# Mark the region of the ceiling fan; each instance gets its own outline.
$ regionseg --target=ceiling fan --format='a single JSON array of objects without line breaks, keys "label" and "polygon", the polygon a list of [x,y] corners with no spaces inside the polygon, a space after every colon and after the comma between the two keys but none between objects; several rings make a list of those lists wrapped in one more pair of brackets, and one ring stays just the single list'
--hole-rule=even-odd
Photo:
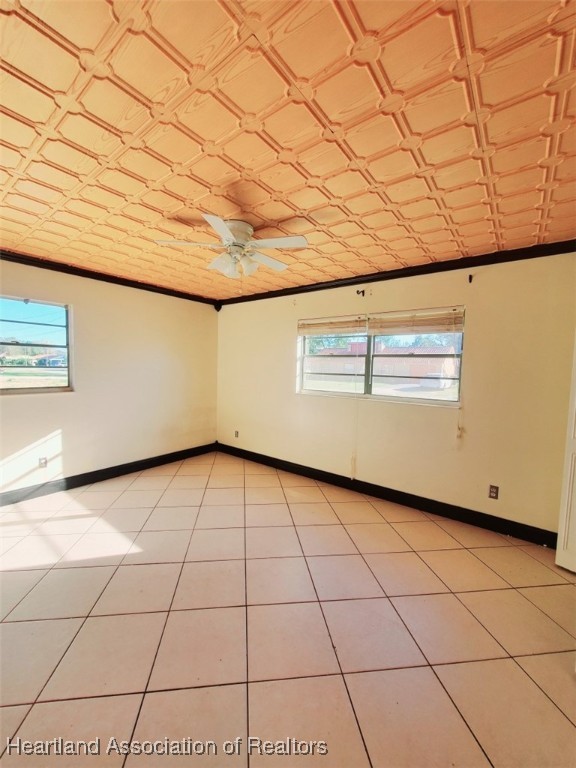
[{"label": "ceiling fan", "polygon": [[262,248],[295,249],[306,248],[308,244],[304,236],[292,236],[251,240],[254,229],[249,223],[237,220],[230,220],[226,221],[217,216],[202,213],[202,216],[220,237],[221,243],[192,242],[185,240],[157,240],[156,244],[167,245],[205,247],[215,249],[224,249],[225,252],[218,256],[208,265],[208,269],[214,269],[231,278],[238,278],[242,275],[249,276],[255,272],[260,264],[267,266],[277,271],[285,270],[289,266],[254,249],[258,247]]}]

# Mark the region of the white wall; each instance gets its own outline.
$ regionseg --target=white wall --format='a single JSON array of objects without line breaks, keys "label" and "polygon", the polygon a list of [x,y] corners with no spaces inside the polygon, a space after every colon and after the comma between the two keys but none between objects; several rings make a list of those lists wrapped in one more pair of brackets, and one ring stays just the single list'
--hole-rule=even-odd
[{"label": "white wall", "polygon": [[[8,394],[0,396],[2,490],[10,490],[214,442],[216,431],[216,376],[217,314],[212,306],[145,291],[2,261],[0,265],[1,291],[5,295],[63,303],[71,306],[73,392],[57,392],[45,394]],[[49,456],[48,468],[38,469],[38,457]]]},{"label": "white wall", "polygon": [[[576,259],[570,254],[403,279],[226,306],[219,312],[218,389],[218,441],[237,447],[550,530],[557,530],[575,318]],[[296,326],[298,319],[453,305],[466,306],[461,408],[296,393]],[[500,485],[500,500],[488,500],[488,484]],[[356,295],[360,287],[366,288],[366,297]]]},{"label": "white wall", "polygon": [[[74,392],[0,396],[1,437],[0,446],[5,491],[209,443],[214,440],[267,455],[552,530],[557,526],[576,307],[576,261],[573,254],[364,285],[366,297],[357,296],[358,286],[227,306],[217,314],[211,306],[1,261],[1,293],[72,305]],[[456,304],[467,306],[461,408],[296,393],[296,327],[297,319]],[[500,499],[494,502],[486,497],[489,483],[500,485]],[[38,457],[50,456],[47,470],[37,468]]]}]

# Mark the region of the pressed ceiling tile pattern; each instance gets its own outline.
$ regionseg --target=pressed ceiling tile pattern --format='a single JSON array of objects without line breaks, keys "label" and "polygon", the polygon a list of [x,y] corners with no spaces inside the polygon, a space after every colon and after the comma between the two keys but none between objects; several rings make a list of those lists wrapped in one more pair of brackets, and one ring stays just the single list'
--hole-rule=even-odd
[{"label": "pressed ceiling tile pattern", "polygon": [[[36,0],[5,0],[0,9],[3,28],[0,123],[1,247],[20,254],[217,300],[566,240],[574,235],[575,206],[574,119],[574,3],[561,0],[472,2],[373,2],[204,0],[123,2],[47,3]],[[262,266],[256,274],[238,283],[206,268],[214,253],[209,248],[158,246],[156,239],[179,239],[215,243],[201,212],[250,221],[259,237],[305,234],[310,244],[304,251],[277,254],[290,268],[278,274]]]}]

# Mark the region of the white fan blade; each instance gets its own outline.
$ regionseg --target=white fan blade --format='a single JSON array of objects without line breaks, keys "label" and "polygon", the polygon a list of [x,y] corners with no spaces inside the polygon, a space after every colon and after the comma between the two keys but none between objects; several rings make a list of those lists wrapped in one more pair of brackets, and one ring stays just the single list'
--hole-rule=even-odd
[{"label": "white fan blade", "polygon": [[156,244],[160,245],[177,246],[185,246],[204,247],[212,249],[220,249],[225,246],[221,243],[214,243],[196,242],[181,240],[155,240]]},{"label": "white fan blade", "polygon": [[225,221],[219,217],[212,215],[203,213],[202,216],[210,225],[220,237],[225,244],[229,244],[235,241],[234,235]]},{"label": "white fan blade", "polygon": [[259,263],[269,267],[277,271],[281,271],[287,269],[287,265],[277,260],[258,252],[252,252],[249,254],[251,259]]},{"label": "white fan blade", "polygon": [[247,247],[272,248],[286,249],[307,248],[308,242],[304,236],[290,236],[286,237],[252,240],[247,245]]}]

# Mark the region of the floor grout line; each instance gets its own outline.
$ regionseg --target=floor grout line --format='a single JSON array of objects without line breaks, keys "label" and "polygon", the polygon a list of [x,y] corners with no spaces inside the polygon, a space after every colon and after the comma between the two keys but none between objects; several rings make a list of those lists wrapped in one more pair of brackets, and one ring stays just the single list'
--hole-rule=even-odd
[{"label": "floor grout line", "polygon": [[[332,635],[318,592],[317,587],[308,563],[307,558],[305,558],[308,574],[313,586],[324,623],[332,648],[333,653],[339,668],[341,679],[347,694],[350,705],[366,755],[369,764],[372,768],[373,764],[368,748],[363,730],[347,683]],[[300,543],[303,551],[302,543]]]}]

